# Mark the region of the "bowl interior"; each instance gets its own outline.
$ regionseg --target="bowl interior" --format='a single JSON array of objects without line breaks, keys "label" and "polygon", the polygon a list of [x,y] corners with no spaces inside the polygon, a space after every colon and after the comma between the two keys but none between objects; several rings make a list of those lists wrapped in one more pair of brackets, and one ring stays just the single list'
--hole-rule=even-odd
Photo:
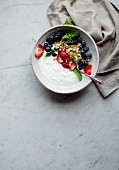
[{"label": "bowl interior", "polygon": [[64,25],[59,25],[54,27],[53,27],[48,30],[40,37],[35,46],[32,53],[32,64],[34,72],[39,81],[47,88],[52,91],[59,93],[65,93],[63,94],[71,93],[79,91],[83,89],[88,85],[91,83],[91,79],[84,75],[83,74],[83,79],[77,83],[67,87],[68,86],[60,86],[51,82],[43,76],[42,72],[39,66],[39,60],[35,58],[35,52],[36,48],[39,43],[42,44],[46,41],[47,37],[56,31],[59,31],[69,29],[79,32],[82,38],[86,43],[88,46],[93,57],[92,58],[90,63],[93,65],[92,76],[95,76],[98,68],[99,60],[99,56],[98,52],[97,47],[94,41],[90,35],[82,29],[78,27],[74,26]]}]

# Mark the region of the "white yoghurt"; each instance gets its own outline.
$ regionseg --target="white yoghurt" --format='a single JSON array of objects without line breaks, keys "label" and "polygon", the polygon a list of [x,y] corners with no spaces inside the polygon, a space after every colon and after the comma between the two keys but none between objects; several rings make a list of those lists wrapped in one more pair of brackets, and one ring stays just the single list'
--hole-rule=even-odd
[{"label": "white yoghurt", "polygon": [[39,66],[42,73],[44,77],[46,77],[47,80],[55,84],[62,86],[70,86],[75,84],[79,82],[78,77],[73,73],[75,72],[71,71],[70,70],[63,67],[62,66],[61,64],[56,61],[58,60],[54,60],[54,57],[52,55],[48,57],[45,57],[45,52],[44,54],[39,60]]}]

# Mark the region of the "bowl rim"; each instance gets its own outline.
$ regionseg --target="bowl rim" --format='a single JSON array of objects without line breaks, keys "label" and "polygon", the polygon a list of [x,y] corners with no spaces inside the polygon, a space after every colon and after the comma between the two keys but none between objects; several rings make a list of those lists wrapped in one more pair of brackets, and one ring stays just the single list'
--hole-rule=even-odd
[{"label": "bowl rim", "polygon": [[[49,88],[49,85],[45,82],[44,82],[39,78],[41,77],[37,75],[37,70],[35,70],[34,61],[33,63],[34,57],[34,53],[36,48],[39,43],[40,39],[42,39],[42,36],[43,38],[45,34],[52,30],[56,28],[64,27],[75,28],[80,31],[81,31],[89,37],[89,38],[92,42],[96,51],[97,57],[97,67],[95,69],[95,74],[92,75],[95,76],[97,72],[99,64],[99,54],[97,46],[94,40],[88,32],[87,32],[83,29],[77,26],[65,24],[61,24],[59,25],[53,26],[45,30],[42,34],[38,39],[32,51],[31,58],[32,56],[32,68],[34,73],[36,77],[41,83],[44,86],[48,89],[56,93],[64,94],[68,94],[77,92],[82,90],[88,86],[92,81],[93,80],[89,79],[89,82],[85,85],[86,86],[79,89],[74,89],[74,90],[72,89],[65,91],[64,90],[62,91],[52,87],[54,87],[54,86],[51,82],[51,86]],[[59,87],[58,84],[57,87]],[[70,85],[69,89],[71,87]]]}]

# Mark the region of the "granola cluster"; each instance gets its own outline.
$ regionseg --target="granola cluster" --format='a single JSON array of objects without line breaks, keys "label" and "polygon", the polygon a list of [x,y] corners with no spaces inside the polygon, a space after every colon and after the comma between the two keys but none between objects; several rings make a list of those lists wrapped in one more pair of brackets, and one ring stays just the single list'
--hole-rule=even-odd
[{"label": "granola cluster", "polygon": [[[58,41],[60,42],[55,42],[52,48],[54,51],[54,47],[56,49],[60,48],[64,48],[68,54],[72,57],[73,55],[75,57],[76,61],[80,60],[84,61],[84,58],[83,60],[82,55],[80,47],[81,44],[79,43],[71,45],[69,45],[63,41]],[[87,58],[87,61],[90,62],[90,58]]]}]

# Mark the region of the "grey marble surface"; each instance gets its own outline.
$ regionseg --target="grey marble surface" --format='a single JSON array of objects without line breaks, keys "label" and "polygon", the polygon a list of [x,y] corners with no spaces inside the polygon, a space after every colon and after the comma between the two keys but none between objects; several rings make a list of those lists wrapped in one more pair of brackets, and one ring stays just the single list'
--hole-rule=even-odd
[{"label": "grey marble surface", "polygon": [[[86,89],[78,93],[70,95],[61,95],[50,92],[40,84],[34,75],[31,64],[31,52],[35,44],[34,40],[37,40],[42,33],[50,26],[46,13],[47,8],[52,0],[31,0],[27,1],[23,0],[1,0],[0,3],[0,170],[119,170],[119,113],[119,89],[106,99],[101,96],[93,83],[89,85]],[[119,1],[113,1],[119,4]]]}]

